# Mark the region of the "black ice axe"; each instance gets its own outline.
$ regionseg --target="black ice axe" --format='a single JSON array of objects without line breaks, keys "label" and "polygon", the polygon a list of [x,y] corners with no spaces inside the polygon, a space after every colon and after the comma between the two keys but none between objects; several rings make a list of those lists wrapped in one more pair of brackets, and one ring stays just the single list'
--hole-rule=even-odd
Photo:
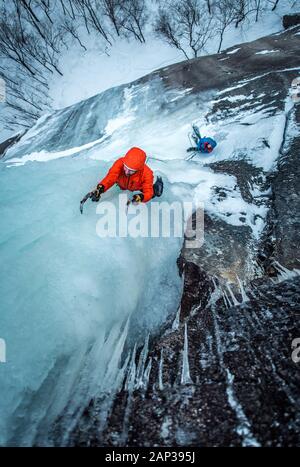
[{"label": "black ice axe", "polygon": [[85,203],[88,199],[92,198],[93,194],[93,192],[88,192],[90,193],[87,193],[81,201],[80,204],[80,211],[82,215],[83,213],[83,207]]},{"label": "black ice axe", "polygon": [[84,198],[81,200],[80,205],[80,211],[82,215],[83,213],[83,206],[88,199],[90,199],[94,202],[98,202],[100,200],[102,192],[103,194],[104,192],[104,188],[102,185],[98,184],[97,187],[97,189],[90,192],[86,194]]}]

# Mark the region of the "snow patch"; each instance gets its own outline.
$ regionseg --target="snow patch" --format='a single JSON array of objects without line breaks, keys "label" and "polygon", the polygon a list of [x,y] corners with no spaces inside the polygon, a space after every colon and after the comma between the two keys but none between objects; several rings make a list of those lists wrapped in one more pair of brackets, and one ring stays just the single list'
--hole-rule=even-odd
[{"label": "snow patch", "polygon": [[230,55],[237,53],[241,48],[239,47],[235,49],[230,51],[226,52],[229,56]]},{"label": "snow patch", "polygon": [[281,52],[278,50],[261,50],[263,51],[256,52],[255,55],[264,55],[274,53]]}]

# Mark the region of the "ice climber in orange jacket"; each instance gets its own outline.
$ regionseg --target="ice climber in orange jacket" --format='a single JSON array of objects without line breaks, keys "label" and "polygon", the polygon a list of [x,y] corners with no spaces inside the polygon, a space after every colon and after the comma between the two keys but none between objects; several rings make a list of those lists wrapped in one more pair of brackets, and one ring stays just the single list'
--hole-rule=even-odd
[{"label": "ice climber in orange jacket", "polygon": [[159,177],[153,186],[154,175],[153,172],[146,164],[146,154],[141,148],[133,147],[127,152],[125,156],[118,159],[112,166],[105,177],[99,182],[96,188],[93,192],[93,201],[99,201],[101,194],[109,190],[112,186],[116,184],[123,190],[140,191],[140,193],[133,196],[132,201],[134,204],[142,202],[146,203],[151,200],[154,196],[161,196],[163,188],[163,183],[161,178]]}]

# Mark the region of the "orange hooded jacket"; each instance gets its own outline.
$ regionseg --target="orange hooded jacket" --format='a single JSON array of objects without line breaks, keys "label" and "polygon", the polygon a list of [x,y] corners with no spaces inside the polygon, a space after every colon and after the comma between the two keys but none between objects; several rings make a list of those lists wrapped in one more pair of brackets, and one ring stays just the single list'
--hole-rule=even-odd
[{"label": "orange hooded jacket", "polygon": [[[105,192],[115,184],[117,184],[123,190],[140,191],[144,194],[143,202],[147,202],[152,199],[154,194],[153,187],[153,182],[154,176],[152,170],[145,164],[146,160],[146,153],[142,150],[136,147],[134,147],[127,152],[125,156],[117,160],[110,169],[108,173],[103,180],[99,182],[104,188]],[[126,177],[124,170],[124,163],[128,168],[137,171],[132,175]]]}]

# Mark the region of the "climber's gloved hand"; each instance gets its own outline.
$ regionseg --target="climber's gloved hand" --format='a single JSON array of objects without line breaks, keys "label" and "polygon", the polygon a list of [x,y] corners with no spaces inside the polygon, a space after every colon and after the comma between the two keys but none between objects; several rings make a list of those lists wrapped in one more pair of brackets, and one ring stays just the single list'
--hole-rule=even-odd
[{"label": "climber's gloved hand", "polygon": [[98,184],[95,190],[92,191],[91,201],[92,200],[94,202],[98,202],[100,200],[101,196],[101,194],[103,194],[105,189],[103,185],[102,184]]},{"label": "climber's gloved hand", "polygon": [[141,192],[140,194],[135,194],[132,199],[132,203],[134,204],[138,204],[142,202],[144,198],[144,196]]}]

